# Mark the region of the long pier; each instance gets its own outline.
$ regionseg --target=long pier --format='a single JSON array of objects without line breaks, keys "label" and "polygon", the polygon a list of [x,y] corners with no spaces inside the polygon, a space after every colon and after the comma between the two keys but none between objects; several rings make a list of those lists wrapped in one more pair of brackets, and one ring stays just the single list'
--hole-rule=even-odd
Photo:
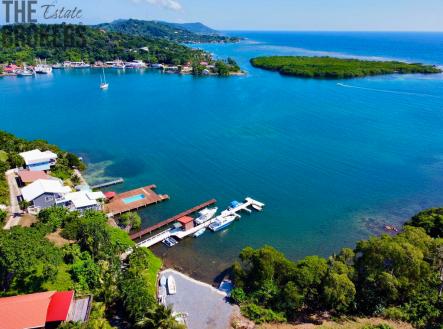
[{"label": "long pier", "polygon": [[123,178],[119,178],[114,180],[102,183],[90,186],[93,189],[97,189],[106,187],[119,184],[124,183],[124,179]]},{"label": "long pier", "polygon": [[187,216],[191,214],[201,210],[207,207],[216,203],[216,199],[212,199],[208,201],[192,208],[174,216],[156,224],[152,226],[135,233],[130,236],[132,240],[136,240],[141,238],[146,235],[152,233],[152,232],[170,224],[182,217]]}]

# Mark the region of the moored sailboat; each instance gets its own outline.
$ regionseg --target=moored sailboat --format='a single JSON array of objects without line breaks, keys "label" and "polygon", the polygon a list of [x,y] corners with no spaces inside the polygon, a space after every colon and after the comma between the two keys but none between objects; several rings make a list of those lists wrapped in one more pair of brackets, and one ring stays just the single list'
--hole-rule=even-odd
[{"label": "moored sailboat", "polygon": [[109,88],[109,83],[106,82],[106,79],[104,69],[103,70],[103,78],[101,75],[101,78],[100,89],[105,90]]}]

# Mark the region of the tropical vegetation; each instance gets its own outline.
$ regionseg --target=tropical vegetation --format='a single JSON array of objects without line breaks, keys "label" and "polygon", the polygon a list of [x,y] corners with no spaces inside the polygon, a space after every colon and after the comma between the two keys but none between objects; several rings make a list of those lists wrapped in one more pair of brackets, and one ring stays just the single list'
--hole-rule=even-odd
[{"label": "tropical vegetation", "polygon": [[266,70],[277,71],[283,75],[287,75],[307,78],[338,79],[352,78],[377,75],[394,74],[402,74],[421,73],[425,74],[440,73],[443,71],[435,66],[416,63],[411,64],[397,61],[374,61],[326,57],[283,56],[266,56],[251,59],[251,64],[255,67],[261,68]]},{"label": "tropical vegetation", "polygon": [[59,24],[46,25],[42,24],[18,24],[0,26],[0,63],[24,63],[33,64],[36,58],[45,59],[50,62],[77,61],[91,62],[100,61],[110,61],[118,58],[125,61],[129,61],[137,59],[150,63],[163,63],[177,65],[195,61],[209,60],[209,54],[197,49],[193,49],[165,39],[118,33],[81,25]]},{"label": "tropical vegetation", "polygon": [[217,32],[201,24],[186,24],[172,23],[157,21],[148,21],[132,19],[121,19],[108,23],[104,23],[94,26],[96,28],[108,31],[117,32],[125,34],[153,38],[159,38],[181,43],[206,43],[235,42],[240,40],[235,37],[219,36]]},{"label": "tropical vegetation", "polygon": [[119,219],[119,223],[127,229],[128,231],[132,229],[137,230],[141,228],[142,221],[139,215],[135,212],[129,212],[122,214]]},{"label": "tropical vegetation", "polygon": [[239,260],[233,266],[235,288],[232,293],[233,300],[240,304],[243,314],[258,323],[265,322],[280,322],[293,321],[301,317],[326,311],[335,316],[349,315],[382,316],[390,319],[408,321],[418,328],[443,329],[443,241],[441,233],[443,229],[442,208],[427,210],[416,215],[406,224],[398,235],[383,235],[358,242],[354,249],[344,248],[339,253],[328,258],[310,256],[296,262],[287,259],[283,254],[268,246],[258,249],[247,247],[240,254]]},{"label": "tropical vegetation", "polygon": [[[88,211],[83,214],[72,212],[60,207],[53,207],[39,212],[38,222],[29,228],[14,227],[10,230],[0,230],[0,296],[7,296],[51,290],[61,290],[75,289],[77,296],[93,295],[95,302],[91,323],[82,325],[66,324],[61,328],[111,328],[107,320],[121,309],[125,310],[126,320],[134,328],[180,328],[171,315],[171,311],[157,304],[155,291],[157,274],[162,265],[161,261],[146,248],[136,248],[126,232],[118,228],[108,225],[106,216],[102,212]],[[120,255],[131,248],[133,249],[126,266],[122,266]],[[54,245],[48,237],[54,234],[59,235],[59,239],[65,239],[62,247]],[[101,326],[94,327],[94,323]]]}]

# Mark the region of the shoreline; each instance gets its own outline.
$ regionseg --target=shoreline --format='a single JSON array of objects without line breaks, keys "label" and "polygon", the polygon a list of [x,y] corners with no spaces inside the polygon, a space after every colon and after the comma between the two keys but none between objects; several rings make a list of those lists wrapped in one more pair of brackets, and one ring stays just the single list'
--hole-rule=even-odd
[{"label": "shoreline", "polygon": [[[187,75],[193,75],[193,74],[192,71],[174,71],[168,70],[168,67],[161,69],[149,67],[143,68],[139,68],[117,69],[112,67],[98,66],[90,66],[92,67],[84,68],[69,67],[54,69],[58,71],[64,71],[92,69],[94,70],[101,69],[120,71],[126,72],[124,71],[128,70],[129,72],[136,71],[149,71],[147,70],[160,71],[164,74]],[[217,73],[210,73],[198,75],[194,75],[196,77],[205,77],[209,76],[214,77],[230,77],[245,76],[249,73],[243,70],[237,72],[229,72],[229,75],[223,76]],[[7,77],[22,77],[16,73],[0,73],[0,78]],[[34,77],[37,75],[51,75],[52,73],[48,74],[35,74],[29,77]]]}]

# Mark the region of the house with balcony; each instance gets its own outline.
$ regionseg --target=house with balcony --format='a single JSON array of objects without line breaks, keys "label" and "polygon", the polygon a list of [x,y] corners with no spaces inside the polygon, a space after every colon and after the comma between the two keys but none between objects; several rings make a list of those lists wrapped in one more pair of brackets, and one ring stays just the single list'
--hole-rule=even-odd
[{"label": "house with balcony", "polygon": [[46,171],[50,169],[56,162],[57,158],[57,154],[53,153],[53,152],[48,150],[43,152],[38,149],[29,151],[18,154],[23,158],[27,169],[31,171]]},{"label": "house with balcony", "polygon": [[57,200],[61,199],[67,194],[71,191],[70,187],[64,185],[60,180],[54,179],[38,179],[32,183],[22,188],[21,191],[23,200],[31,203],[33,205],[28,210],[32,213],[37,213],[41,210],[51,207],[57,204]]},{"label": "house with balcony", "polygon": [[62,197],[56,200],[56,204],[59,206],[63,206],[67,208],[72,211],[76,211],[83,212],[89,210],[96,210],[98,211],[102,209],[102,202],[106,199],[105,195],[101,192],[93,192],[89,190],[85,190],[81,191],[73,192],[66,194]]}]

